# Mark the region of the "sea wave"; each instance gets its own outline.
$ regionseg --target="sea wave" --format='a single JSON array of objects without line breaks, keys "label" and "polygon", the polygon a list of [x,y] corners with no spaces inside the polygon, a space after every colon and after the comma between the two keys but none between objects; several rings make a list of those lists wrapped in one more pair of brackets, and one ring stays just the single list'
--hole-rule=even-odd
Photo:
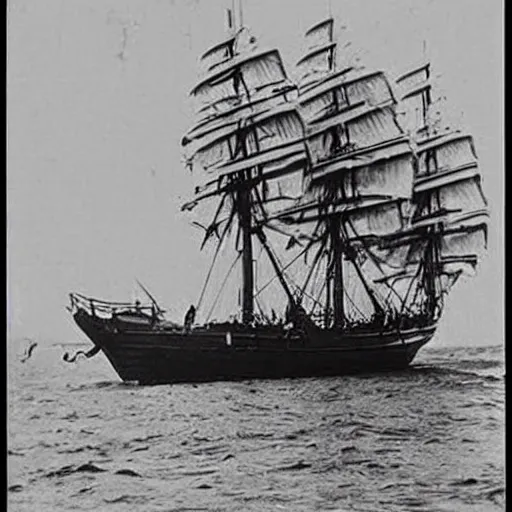
[{"label": "sea wave", "polygon": [[10,361],[8,395],[8,503],[11,510],[142,510],[157,511],[182,510],[237,511],[241,510],[348,511],[491,511],[504,509],[504,363],[500,346],[477,349],[429,349],[421,353],[416,364],[401,372],[320,379],[297,379],[144,387],[120,383],[101,356],[72,366],[61,362],[57,349],[39,351],[23,365],[17,360]]}]

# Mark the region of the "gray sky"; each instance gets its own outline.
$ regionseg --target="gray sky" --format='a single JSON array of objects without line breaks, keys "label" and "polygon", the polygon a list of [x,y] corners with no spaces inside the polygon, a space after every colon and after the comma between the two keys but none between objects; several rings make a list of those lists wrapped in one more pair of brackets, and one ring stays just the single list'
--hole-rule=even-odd
[{"label": "gray sky", "polygon": [[[190,192],[191,181],[181,162],[179,139],[191,122],[187,94],[196,77],[196,63],[201,51],[224,36],[224,9],[232,1],[194,0],[8,0],[7,114],[8,118],[7,192],[8,210],[8,322],[13,336],[30,336],[49,341],[83,340],[65,309],[68,291],[78,291],[100,298],[122,300],[133,297],[135,277],[143,281],[176,318],[181,318],[189,304],[197,301],[209,260],[197,251],[201,235],[178,210]],[[367,51],[367,57],[394,76],[421,58],[425,39],[440,92],[444,92],[453,111],[465,113],[456,117],[474,135],[485,192],[491,208],[488,255],[474,278],[459,284],[451,294],[437,335],[438,342],[449,345],[500,343],[503,339],[504,250],[503,227],[504,182],[503,153],[503,2],[498,0],[330,0],[332,12],[339,23],[347,25],[346,37]],[[329,2],[288,0],[243,0],[243,19],[264,46],[279,46],[289,71],[299,55],[302,35],[310,25],[329,14]]]}]

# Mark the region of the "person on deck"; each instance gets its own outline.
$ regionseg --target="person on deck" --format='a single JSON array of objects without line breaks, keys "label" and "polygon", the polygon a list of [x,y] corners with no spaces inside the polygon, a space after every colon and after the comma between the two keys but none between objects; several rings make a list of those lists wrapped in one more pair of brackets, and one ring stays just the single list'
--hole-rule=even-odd
[{"label": "person on deck", "polygon": [[195,305],[191,305],[187,312],[185,316],[184,322],[185,326],[185,331],[188,332],[190,331],[195,319],[195,316],[196,310],[194,306]]}]

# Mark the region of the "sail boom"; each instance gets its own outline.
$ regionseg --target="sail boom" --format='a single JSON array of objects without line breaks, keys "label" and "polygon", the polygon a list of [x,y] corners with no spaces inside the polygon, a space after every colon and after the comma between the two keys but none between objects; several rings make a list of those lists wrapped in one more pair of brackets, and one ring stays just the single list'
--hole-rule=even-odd
[{"label": "sail boom", "polygon": [[455,225],[459,224],[460,225],[462,224],[467,226],[478,225],[482,224],[487,222],[490,216],[489,210],[482,208],[483,209],[474,210],[469,212],[465,212],[457,215],[452,216],[449,221],[449,224]]},{"label": "sail boom", "polygon": [[460,213],[461,211],[460,209],[454,210],[440,209],[431,214],[425,215],[415,219],[413,219],[412,224],[415,228],[423,228],[437,225],[441,223],[443,224],[448,223],[453,216]]},{"label": "sail boom", "polygon": [[440,253],[442,258],[466,256],[470,254],[477,257],[482,254],[487,247],[487,224],[483,223],[479,225],[469,226],[462,226],[458,228],[450,229],[445,229],[442,233],[440,245]]},{"label": "sail boom", "polygon": [[410,78],[416,74],[420,73],[424,71],[428,74],[429,74],[429,70],[430,64],[429,62],[425,62],[418,66],[417,66],[410,70],[398,76],[395,80],[396,83],[399,84],[409,78]]},{"label": "sail boom", "polygon": [[[329,155],[321,159],[317,159],[312,168],[312,175],[316,179],[342,168],[350,169],[351,168],[369,165],[373,165],[374,162],[392,158],[398,155],[402,155],[411,151],[408,138],[402,135],[397,137],[360,148],[351,149],[340,154]],[[310,146],[310,141],[307,145]]]},{"label": "sail boom", "polygon": [[254,167],[250,170],[251,176],[243,181],[231,181],[227,180],[232,173],[226,173],[222,174],[217,178],[208,182],[202,186],[196,188],[196,196],[182,206],[182,210],[192,209],[196,204],[206,199],[224,194],[224,193],[237,191],[246,188],[255,188],[260,182],[274,180],[289,175],[302,169],[306,158],[294,152],[287,156],[286,154],[279,159],[274,166],[270,165],[262,169]]},{"label": "sail boom", "polygon": [[460,181],[464,181],[479,176],[477,163],[475,161],[474,163],[466,164],[453,169],[444,170],[427,176],[417,177],[414,184],[414,192],[417,193],[434,190]]},{"label": "sail boom", "polygon": [[409,264],[417,263],[421,260],[422,256],[423,245],[429,240],[436,239],[441,242],[440,258],[451,257],[458,257],[462,255],[468,254],[467,247],[463,244],[462,249],[458,254],[453,248],[451,252],[447,251],[446,247],[451,239],[455,239],[464,241],[468,237],[472,242],[471,236],[476,234],[483,233],[486,238],[487,227],[487,223],[481,221],[479,224],[471,225],[464,225],[456,227],[445,227],[440,230],[432,230],[425,226],[408,228],[398,232],[389,234],[382,237],[379,242],[381,249],[390,249],[407,246],[413,249],[415,244],[419,244],[417,248],[411,251],[407,258]]},{"label": "sail boom", "polygon": [[[417,145],[417,149],[418,155],[426,151],[439,148],[448,144],[460,141],[467,140],[471,145],[474,153],[473,143],[473,139],[471,135],[466,133],[460,132],[452,132],[448,134],[443,134],[434,136],[430,136],[416,141]],[[475,158],[476,160],[476,153]]]},{"label": "sail boom", "polygon": [[359,150],[353,151],[348,155],[342,155],[339,157],[331,159],[325,162],[321,162],[313,166],[310,172],[312,180],[321,179],[334,173],[347,170],[370,166],[383,161],[395,159],[411,153],[411,149],[409,145],[409,141],[407,137],[402,136],[395,139]]},{"label": "sail boom", "polygon": [[[182,141],[183,145],[187,145],[191,142],[194,142],[195,146],[191,153],[194,154],[201,149],[208,147],[227,139],[236,134],[242,129],[250,127],[255,128],[271,119],[289,115],[293,115],[296,122],[300,123],[303,129],[302,121],[296,112],[296,108],[287,103],[278,104],[259,109],[245,116],[241,116],[240,118],[228,119],[199,133],[189,135]],[[240,125],[243,121],[243,127]]]},{"label": "sail boom", "polygon": [[214,169],[222,175],[232,174],[241,171],[254,167],[271,163],[280,159],[294,157],[297,164],[300,161],[306,161],[306,154],[304,144],[302,139],[297,139],[279,146],[271,148],[249,157],[241,160],[236,160],[222,165]]},{"label": "sail boom", "polygon": [[202,61],[206,59],[219,50],[228,47],[233,44],[236,38],[236,36],[232,36],[218,43],[211,47],[207,50],[201,55],[200,60]]},{"label": "sail boom", "polygon": [[356,104],[344,108],[335,114],[326,118],[323,118],[318,121],[311,121],[306,131],[308,137],[315,136],[325,131],[334,126],[346,123],[363,115],[368,112],[374,109],[364,101],[361,101]]},{"label": "sail boom", "polygon": [[464,254],[460,255],[456,255],[448,256],[441,257],[439,262],[441,268],[444,268],[446,264],[461,263],[466,263],[475,266],[478,262],[478,255],[474,254]]},{"label": "sail boom", "polygon": [[302,104],[315,99],[323,95],[331,92],[342,86],[349,86],[362,81],[367,81],[375,78],[384,76],[382,71],[375,71],[369,72],[365,70],[363,71],[357,71],[352,77],[349,73],[354,70],[351,68],[346,68],[342,70],[332,74],[311,86],[307,88],[300,88],[300,93],[299,102]]},{"label": "sail boom", "polygon": [[316,81],[299,87],[301,97],[301,101],[308,101],[337,87],[342,84],[345,77],[350,72],[354,71],[354,67],[348,67],[336,72],[332,72]]},{"label": "sail boom", "polygon": [[292,143],[301,141],[305,153],[303,121],[295,108],[288,103],[284,103],[275,107],[246,118],[236,123],[231,123],[195,142],[188,152],[188,159],[193,168],[208,173],[216,172],[221,168],[233,166],[241,168],[246,164],[239,164],[250,159],[249,167],[263,161],[267,162],[273,157],[267,157],[270,151],[277,148],[281,149]]},{"label": "sail boom", "polygon": [[417,275],[417,269],[415,265],[411,265],[412,269],[409,270],[405,269],[400,270],[391,274],[386,275],[379,278],[374,279],[374,282],[378,284],[383,283],[390,281],[394,281],[400,279],[414,279]]},{"label": "sail boom", "polygon": [[460,209],[453,210],[441,209],[431,214],[420,217],[412,221],[413,228],[422,228],[442,224],[447,228],[455,226],[462,226],[470,227],[485,224],[489,217],[489,211],[486,209],[480,209],[468,212],[464,212]]},{"label": "sail boom", "polygon": [[310,188],[321,191],[335,190],[340,191],[336,194],[346,197],[360,197],[361,199],[378,194],[385,196],[410,200],[413,187],[413,176],[412,153],[408,152],[397,156],[366,163],[356,162],[353,166],[351,161],[343,161],[341,166],[331,168],[329,174],[323,174],[321,178],[317,176],[312,177]]},{"label": "sail boom", "polygon": [[458,210],[463,214],[487,209],[487,201],[481,189],[481,176],[477,174],[472,176],[459,176],[456,180],[454,179],[435,188],[429,189],[421,193],[416,192],[414,196],[415,202],[422,205],[423,209],[430,204],[430,208],[436,210],[442,209],[451,210]]},{"label": "sail boom", "polygon": [[[315,220],[326,219],[333,215],[337,215],[369,209],[373,207],[395,204],[401,200],[381,195],[375,195],[373,196],[368,196],[363,199],[356,197],[349,199],[339,199],[328,203],[320,204],[316,201],[312,201],[306,204],[300,206],[296,206],[277,213],[268,220],[279,219],[286,223],[286,219],[298,224]],[[306,218],[304,214],[314,211],[314,215]]]},{"label": "sail boom", "polygon": [[236,39],[236,34],[227,39],[216,44],[203,53],[199,60],[202,64],[206,64],[206,69],[209,71],[229,60],[233,57],[234,47]]},{"label": "sail boom", "polygon": [[208,118],[202,120],[189,129],[184,138],[187,143],[194,140],[202,137],[215,130],[220,128],[225,124],[236,122],[242,119],[247,115],[255,115],[277,106],[279,101],[283,101],[286,93],[296,89],[293,85],[285,90],[281,90],[263,98],[254,99],[253,101],[237,105],[230,109],[219,113]]},{"label": "sail boom", "polygon": [[[204,123],[210,122],[212,118],[214,118],[224,112],[228,112],[234,108],[238,107],[242,102],[242,98],[238,95],[232,94],[220,98],[200,107],[200,108],[196,110],[197,125]],[[222,109],[223,104],[226,108],[226,110]]]},{"label": "sail boom", "polygon": [[359,112],[342,124],[333,122],[331,126],[323,125],[321,130],[310,131],[307,135],[307,143],[314,163],[319,163],[342,154],[347,157],[351,156],[359,150],[376,146],[405,136],[398,123],[392,105],[384,107],[375,107]]},{"label": "sail boom", "polygon": [[324,44],[321,46],[314,49],[306,54],[297,61],[297,66],[303,65],[309,60],[321,54],[329,51],[334,49],[338,44],[334,42],[330,42]]},{"label": "sail boom", "polygon": [[428,80],[416,85],[407,91],[403,92],[401,95],[401,100],[405,100],[411,97],[416,96],[420,94],[422,94],[426,91],[431,90],[432,86],[429,80]]},{"label": "sail boom", "polygon": [[348,123],[356,121],[365,116],[370,115],[380,110],[386,109],[392,106],[393,103],[390,101],[378,106],[373,106],[363,101],[361,101],[354,105],[345,109],[334,115],[320,121],[312,122],[306,130],[307,136],[312,137],[316,136],[337,125],[344,125]]}]

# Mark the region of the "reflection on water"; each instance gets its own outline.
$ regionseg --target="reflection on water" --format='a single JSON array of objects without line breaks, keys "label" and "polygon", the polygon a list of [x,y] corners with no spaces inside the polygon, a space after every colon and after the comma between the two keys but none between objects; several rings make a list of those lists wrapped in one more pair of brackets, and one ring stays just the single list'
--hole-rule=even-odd
[{"label": "reflection on water", "polygon": [[403,372],[333,378],[177,385],[144,387],[120,383],[103,355],[71,366],[61,361],[64,346],[38,347],[23,365],[16,354],[23,351],[10,342],[8,390],[8,510],[24,511],[115,510],[172,511],[187,510],[232,511],[288,510],[293,511],[331,510],[370,511],[491,511],[504,509],[504,364],[502,347],[437,349],[428,347],[421,351],[414,366]]}]

